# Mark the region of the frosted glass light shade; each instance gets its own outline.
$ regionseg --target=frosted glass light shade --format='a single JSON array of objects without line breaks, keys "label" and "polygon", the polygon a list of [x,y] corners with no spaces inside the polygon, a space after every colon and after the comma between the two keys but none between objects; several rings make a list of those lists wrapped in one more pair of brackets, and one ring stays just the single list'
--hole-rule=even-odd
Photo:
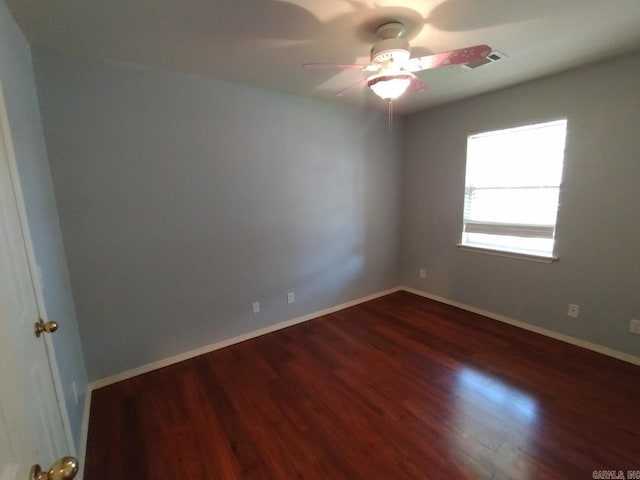
[{"label": "frosted glass light shade", "polygon": [[369,77],[368,85],[374,92],[378,96],[386,100],[394,100],[401,96],[407,89],[411,82],[412,78],[409,74],[399,74],[398,75],[376,76]]}]

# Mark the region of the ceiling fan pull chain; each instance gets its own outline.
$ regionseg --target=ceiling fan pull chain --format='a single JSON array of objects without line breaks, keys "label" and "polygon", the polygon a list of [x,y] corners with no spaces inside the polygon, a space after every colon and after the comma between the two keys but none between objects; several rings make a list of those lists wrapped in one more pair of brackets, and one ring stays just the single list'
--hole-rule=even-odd
[{"label": "ceiling fan pull chain", "polygon": [[388,99],[388,128],[390,132],[392,130],[393,120],[393,101],[392,99]]}]

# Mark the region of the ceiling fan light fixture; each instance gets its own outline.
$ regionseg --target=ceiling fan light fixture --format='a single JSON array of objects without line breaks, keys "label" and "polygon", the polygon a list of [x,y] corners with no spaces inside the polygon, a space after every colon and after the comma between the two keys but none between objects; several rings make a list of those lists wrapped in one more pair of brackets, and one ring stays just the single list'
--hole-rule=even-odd
[{"label": "ceiling fan light fixture", "polygon": [[339,91],[336,95],[340,96],[356,88],[367,86],[372,89],[375,94],[388,102],[390,116],[392,111],[392,103],[409,89],[416,93],[424,92],[428,86],[424,81],[415,75],[416,72],[442,67],[447,67],[455,65],[470,65],[484,60],[495,61],[490,55],[493,49],[489,46],[482,44],[434,54],[415,57],[411,57],[409,41],[405,36],[406,30],[404,25],[397,21],[391,21],[378,26],[376,33],[378,40],[370,50],[370,64],[358,63],[347,64],[331,63],[309,63],[302,65],[308,68],[334,68],[356,70],[376,73],[353,84]]},{"label": "ceiling fan light fixture", "polygon": [[375,75],[369,78],[367,83],[374,93],[384,100],[391,101],[396,99],[402,95],[408,88],[412,80],[412,76],[408,74],[399,74],[397,75]]}]

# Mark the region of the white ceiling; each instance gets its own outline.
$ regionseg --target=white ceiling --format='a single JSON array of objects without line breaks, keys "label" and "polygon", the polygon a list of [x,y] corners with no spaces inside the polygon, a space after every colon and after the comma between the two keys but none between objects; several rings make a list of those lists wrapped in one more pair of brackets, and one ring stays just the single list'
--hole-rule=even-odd
[{"label": "white ceiling", "polygon": [[376,26],[390,20],[401,20],[407,26],[413,57],[483,43],[507,55],[507,59],[470,72],[451,67],[419,73],[430,86],[427,92],[419,94],[406,93],[396,104],[396,112],[410,113],[459,98],[485,92],[640,48],[640,0],[278,0],[5,0],[32,45],[48,47],[63,52],[223,79],[285,92],[360,105],[385,107],[385,103],[366,88],[335,98],[335,92],[363,77],[365,72],[312,70],[300,68],[305,62],[342,62],[367,61]]}]

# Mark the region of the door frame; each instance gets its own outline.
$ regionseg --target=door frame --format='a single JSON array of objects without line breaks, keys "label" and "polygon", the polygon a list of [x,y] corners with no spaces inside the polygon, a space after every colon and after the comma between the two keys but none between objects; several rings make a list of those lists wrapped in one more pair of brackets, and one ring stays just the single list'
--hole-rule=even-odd
[{"label": "door frame", "polygon": [[[32,283],[40,318],[46,322],[50,320],[47,314],[41,282],[29,227],[28,220],[17,163],[12,141],[10,124],[7,111],[1,72],[0,73],[0,134],[4,138],[5,152],[14,189],[19,218],[21,225]],[[67,446],[66,450],[76,457],[78,449],[74,442],[59,369],[52,340],[50,335],[43,335],[54,387],[59,413],[61,418]]]}]

